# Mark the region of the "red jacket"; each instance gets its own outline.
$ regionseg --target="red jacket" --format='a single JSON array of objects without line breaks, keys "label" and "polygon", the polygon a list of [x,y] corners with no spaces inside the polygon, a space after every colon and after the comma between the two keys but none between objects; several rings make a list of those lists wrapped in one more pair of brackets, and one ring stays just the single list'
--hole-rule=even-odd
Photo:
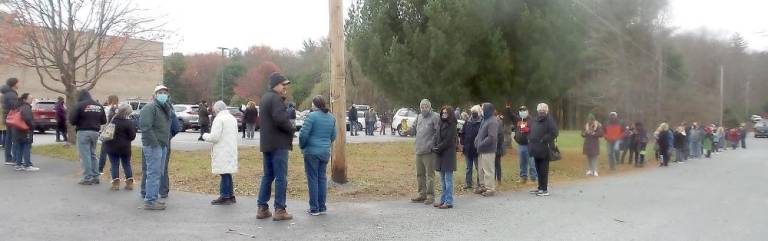
[{"label": "red jacket", "polygon": [[614,142],[623,138],[624,134],[623,133],[623,129],[622,125],[618,123],[613,123],[615,124],[610,124],[606,126],[604,136],[606,140],[610,142]]}]

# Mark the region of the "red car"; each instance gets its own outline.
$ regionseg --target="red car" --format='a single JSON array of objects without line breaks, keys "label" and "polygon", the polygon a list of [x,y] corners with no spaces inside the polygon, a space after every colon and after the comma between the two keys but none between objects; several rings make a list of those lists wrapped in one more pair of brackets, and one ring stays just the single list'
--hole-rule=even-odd
[{"label": "red car", "polygon": [[51,129],[55,129],[57,126],[56,114],[54,109],[56,102],[54,101],[37,101],[32,104],[32,109],[34,120],[34,125],[33,129],[37,130],[39,133],[43,133],[47,130]]}]

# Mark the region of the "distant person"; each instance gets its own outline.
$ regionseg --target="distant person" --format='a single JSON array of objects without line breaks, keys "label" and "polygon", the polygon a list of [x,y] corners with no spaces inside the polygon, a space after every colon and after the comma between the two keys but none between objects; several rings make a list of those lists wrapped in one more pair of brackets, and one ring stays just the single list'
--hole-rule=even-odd
[{"label": "distant person", "polygon": [[27,93],[23,93],[18,100],[18,105],[17,109],[20,113],[23,122],[27,125],[28,129],[22,129],[15,127],[10,128],[13,133],[14,140],[13,144],[14,152],[14,157],[16,157],[16,171],[25,171],[32,172],[41,170],[33,165],[30,158],[31,156],[31,148],[33,141],[33,135],[34,119],[31,104],[33,102],[33,98]]},{"label": "distant person", "polygon": [[720,126],[716,128],[715,141],[716,145],[715,148],[715,152],[720,153],[718,152],[722,152],[725,148],[726,144],[726,132],[724,127]]},{"label": "distant person", "polygon": [[280,73],[273,73],[269,78],[269,89],[262,97],[260,104],[261,114],[260,149],[263,154],[263,167],[264,171],[259,188],[257,206],[258,204],[257,219],[264,219],[272,217],[268,203],[271,197],[272,191],[272,183],[275,182],[274,203],[275,213],[273,219],[275,221],[291,220],[294,217],[286,211],[286,202],[288,158],[289,152],[292,148],[292,142],[295,131],[295,126],[291,122],[285,100],[288,94],[288,87],[291,82]]},{"label": "distant person", "polygon": [[[633,164],[633,156],[631,153],[631,148],[632,135],[634,135],[634,128],[630,125],[626,125],[628,126],[624,126],[624,129],[621,142],[620,149],[621,153],[619,163],[624,164],[626,159],[628,164]],[[627,154],[629,154],[629,158],[627,160]]]},{"label": "distant person", "polygon": [[254,139],[255,132],[258,120],[258,110],[256,107],[256,103],[252,101],[249,101],[247,105],[243,119],[243,121],[246,127],[246,138],[249,139]]},{"label": "distant person", "polygon": [[618,114],[615,112],[611,112],[609,115],[609,119],[605,126],[604,135],[606,142],[606,148],[608,156],[609,162],[609,166],[610,170],[615,170],[616,165],[620,162],[620,149],[621,141],[623,137],[623,132],[624,128],[621,122],[618,118]]},{"label": "distant person", "polygon": [[[18,105],[18,98],[19,80],[16,78],[10,78],[6,80],[6,84],[0,87],[0,93],[2,93],[2,111],[3,121],[7,117],[9,112],[15,109]],[[13,156],[13,147],[12,145],[14,140],[12,131],[6,131],[6,135],[4,135],[3,145],[5,149],[5,165],[16,165],[16,161]]]},{"label": "distant person", "polygon": [[208,133],[210,130],[210,118],[209,114],[207,101],[203,100],[201,100],[198,109],[198,122],[200,130],[200,135],[198,139],[200,141],[204,141],[203,137],[204,133]]},{"label": "distant person", "polygon": [[289,119],[292,125],[296,126],[297,112],[296,107],[294,103],[289,103],[288,106],[287,110],[289,117]]},{"label": "distant person", "polygon": [[353,105],[349,108],[348,117],[350,136],[357,136],[357,125],[358,117],[357,108]]},{"label": "distant person", "polygon": [[390,128],[391,117],[389,116],[388,112],[385,111],[381,113],[380,119],[381,125],[379,135],[386,135],[386,129]]},{"label": "distant person", "polygon": [[587,158],[587,167],[586,176],[599,176],[598,169],[599,169],[598,165],[599,163],[598,159],[600,154],[600,138],[603,137],[603,129],[602,124],[597,121],[594,115],[590,113],[587,118],[587,122],[582,133],[582,137],[584,137],[583,149],[583,153]]},{"label": "distant person", "polygon": [[143,198],[145,210],[165,210],[166,206],[164,202],[159,202],[159,198],[161,186],[161,179],[163,175],[165,162],[170,144],[173,107],[168,104],[169,96],[169,92],[168,88],[162,85],[157,85],[154,90],[152,102],[144,106],[141,110],[139,127],[142,133],[142,141],[143,157],[142,170],[144,175],[142,184],[144,192]]},{"label": "distant person", "polygon": [[727,138],[732,149],[732,150],[736,150],[738,146],[741,139],[740,135],[740,131],[736,128],[732,128],[728,131],[727,136]]},{"label": "distant person", "polygon": [[636,149],[635,154],[635,167],[643,167],[645,163],[646,153],[646,149],[648,141],[647,131],[641,122],[635,122],[635,132],[633,144],[634,148]]},{"label": "distant person", "polygon": [[221,176],[220,189],[220,197],[210,202],[213,205],[228,205],[235,204],[236,200],[233,187],[233,174],[238,171],[238,142],[237,138],[238,130],[238,124],[236,119],[227,109],[227,105],[222,101],[217,101],[213,107],[213,111],[217,113],[217,117],[213,121],[210,134],[204,134],[203,138],[208,142],[214,143],[211,152],[211,161],[212,173]]},{"label": "distant person", "polygon": [[745,123],[741,123],[739,129],[740,138],[741,146],[742,149],[746,149],[746,138],[747,136],[746,125]]},{"label": "distant person", "polygon": [[54,107],[54,110],[56,114],[57,127],[56,128],[56,142],[68,142],[67,125],[67,115],[65,102],[63,97],[57,97],[57,101]]},{"label": "distant person", "polygon": [[439,172],[441,181],[442,193],[439,203],[434,203],[434,207],[441,209],[448,209],[453,208],[454,201],[453,194],[454,189],[453,180],[453,174],[456,170],[456,160],[457,130],[457,121],[454,112],[450,106],[446,106],[440,109],[440,120],[438,130],[435,137],[434,146],[432,147],[433,151],[436,155],[435,170]]},{"label": "distant person", "polygon": [[438,114],[435,114],[432,110],[431,102],[427,99],[423,99],[420,103],[420,112],[413,124],[408,130],[410,134],[416,136],[415,144],[417,183],[418,196],[410,200],[415,203],[423,203],[426,205],[432,205],[434,202],[434,178],[435,170],[434,165],[437,157],[432,149],[438,129],[440,120]]},{"label": "distant person", "polygon": [[478,158],[479,162],[478,165],[479,169],[478,174],[479,176],[480,186],[473,192],[487,197],[495,195],[496,190],[495,171],[494,161],[498,147],[498,129],[501,127],[497,117],[494,115],[495,111],[494,106],[490,103],[485,103],[482,105],[483,111],[483,120],[477,136],[473,143],[477,149],[479,157]]},{"label": "distant person", "polygon": [[715,149],[714,137],[714,133],[713,126],[708,126],[703,130],[704,132],[704,138],[702,143],[703,145],[704,153],[706,158],[711,158],[711,154]]},{"label": "distant person", "polygon": [[[109,122],[115,115],[119,102],[118,96],[114,95],[109,95],[107,101],[104,105],[104,111],[106,115],[106,120]],[[105,145],[101,145],[99,159],[99,174],[103,176],[103,171],[106,164],[107,154],[105,150]]]},{"label": "distant person", "polygon": [[702,158],[702,144],[704,136],[703,131],[697,122],[693,122],[690,129],[688,137],[689,138],[690,146],[689,155],[694,158]]},{"label": "distant person", "polygon": [[100,184],[99,178],[98,161],[96,155],[96,147],[98,142],[100,127],[106,123],[106,117],[104,109],[102,105],[92,99],[90,93],[86,90],[81,90],[79,94],[77,107],[71,111],[69,120],[71,125],[76,126],[77,136],[77,145],[83,171],[83,177],[79,184],[84,185]]},{"label": "distant person", "polygon": [[549,115],[549,106],[544,103],[540,103],[537,107],[538,116],[536,118],[531,124],[531,131],[529,137],[529,146],[531,154],[534,157],[539,178],[539,182],[538,189],[531,191],[531,193],[540,196],[549,196],[548,188],[549,164],[552,158],[550,154],[552,146],[555,144],[554,141],[557,137],[559,132],[556,125],[554,118]]},{"label": "distant person", "polygon": [[114,117],[110,121],[115,125],[115,129],[113,139],[103,142],[106,152],[110,160],[112,184],[111,190],[116,191],[120,189],[120,183],[119,168],[122,164],[125,180],[125,190],[133,190],[134,181],[131,160],[131,142],[135,139],[137,130],[130,117],[133,108],[128,104],[120,104],[115,111]]},{"label": "distant person", "polygon": [[685,146],[688,143],[685,131],[685,127],[684,126],[680,126],[678,127],[677,127],[673,135],[674,135],[674,141],[673,146],[675,150],[675,161],[673,162],[680,163],[684,163],[685,161],[685,157],[687,154]]},{"label": "distant person", "polygon": [[657,128],[656,132],[658,151],[658,155],[661,159],[660,166],[664,167],[668,165],[670,157],[669,158],[670,153],[669,151],[670,143],[672,140],[668,137],[670,132],[669,127],[667,123],[663,123]]},{"label": "distant person", "polygon": [[364,113],[364,117],[366,126],[366,135],[370,136],[374,136],[375,125],[377,121],[377,118],[376,113],[372,107],[369,110]]},{"label": "distant person", "polygon": [[336,120],[329,110],[323,97],[321,96],[315,96],[312,100],[312,107],[314,110],[306,118],[299,135],[299,145],[304,155],[304,163],[309,195],[309,208],[308,213],[313,216],[318,216],[327,212],[326,200],[327,198],[327,180],[326,171],[330,158],[331,145],[335,141],[336,135],[335,124]]},{"label": "distant person", "polygon": [[[470,117],[465,122],[463,126],[460,140],[463,147],[462,153],[463,153],[465,160],[465,183],[464,190],[473,189],[473,181],[475,182],[475,187],[480,185],[479,181],[478,156],[477,148],[475,147],[474,142],[480,129],[482,118],[482,109],[479,105],[475,105],[470,109],[471,113]],[[476,171],[475,179],[473,180],[473,167]]]}]

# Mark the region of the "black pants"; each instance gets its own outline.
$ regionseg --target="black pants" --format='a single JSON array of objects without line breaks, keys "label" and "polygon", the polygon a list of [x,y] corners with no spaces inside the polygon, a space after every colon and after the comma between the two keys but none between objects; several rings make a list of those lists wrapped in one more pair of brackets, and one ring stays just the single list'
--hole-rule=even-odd
[{"label": "black pants", "polygon": [[549,163],[548,159],[544,158],[534,158],[537,171],[538,175],[538,189],[543,191],[547,191],[548,184],[549,164]]},{"label": "black pants", "polygon": [[68,141],[67,131],[67,127],[66,124],[58,124],[56,130],[56,140],[59,141],[61,140],[60,135],[63,137],[63,141]]},{"label": "black pants", "polygon": [[502,179],[502,174],[501,161],[502,155],[501,155],[497,153],[495,156],[495,177],[498,182],[500,182]]},{"label": "black pants", "polygon": [[668,149],[666,148],[661,148],[659,151],[659,156],[660,154],[662,159],[661,162],[661,166],[668,166],[668,165],[670,158],[670,154]]},{"label": "black pants", "polygon": [[201,125],[200,128],[200,137],[198,138],[202,139],[203,134],[206,133],[210,132],[209,127],[208,125]]}]

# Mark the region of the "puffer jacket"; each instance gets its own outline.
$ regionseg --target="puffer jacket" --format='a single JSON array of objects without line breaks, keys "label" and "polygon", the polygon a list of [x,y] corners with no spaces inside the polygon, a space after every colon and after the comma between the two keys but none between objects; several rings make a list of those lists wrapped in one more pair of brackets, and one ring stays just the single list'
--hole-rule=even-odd
[{"label": "puffer jacket", "polygon": [[203,139],[208,142],[214,143],[211,153],[211,166],[213,174],[230,174],[238,172],[238,124],[236,119],[227,109],[219,112],[213,121],[210,133],[206,133],[203,135]]},{"label": "puffer jacket", "polygon": [[540,116],[530,123],[531,125],[531,131],[529,135],[529,151],[533,158],[550,160],[550,146],[554,145],[554,141],[557,137],[559,133],[557,126],[553,118],[549,115]]}]

